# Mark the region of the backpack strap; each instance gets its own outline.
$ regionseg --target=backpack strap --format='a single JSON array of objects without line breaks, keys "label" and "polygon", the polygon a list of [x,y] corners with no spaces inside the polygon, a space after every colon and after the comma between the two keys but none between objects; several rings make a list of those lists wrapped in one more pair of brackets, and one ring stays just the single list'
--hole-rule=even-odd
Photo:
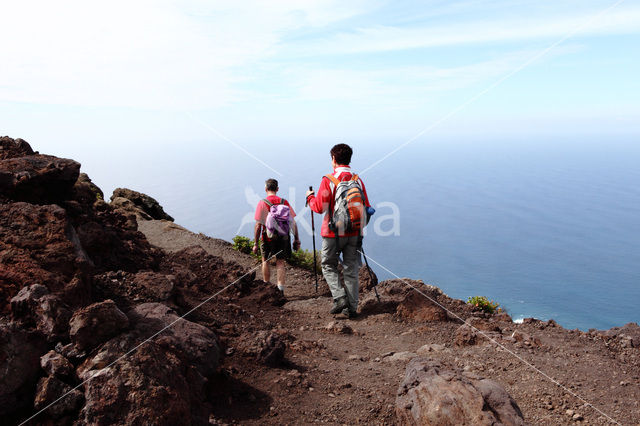
[{"label": "backpack strap", "polygon": [[354,181],[358,181],[359,177],[357,174],[355,174],[353,175],[351,180]]},{"label": "backpack strap", "polygon": [[337,187],[340,182],[336,177],[331,174],[324,175]]},{"label": "backpack strap", "polygon": [[266,199],[261,200],[263,201],[267,204],[269,208],[273,206],[273,203],[272,203],[265,198]]}]

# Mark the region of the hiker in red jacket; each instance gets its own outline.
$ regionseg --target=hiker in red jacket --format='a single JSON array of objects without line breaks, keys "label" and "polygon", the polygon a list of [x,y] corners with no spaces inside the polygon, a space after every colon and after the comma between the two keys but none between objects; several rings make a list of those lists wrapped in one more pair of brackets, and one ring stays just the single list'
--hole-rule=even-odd
[{"label": "hiker in red jacket", "polygon": [[[358,276],[361,259],[359,251],[362,229],[366,223],[366,208],[370,206],[364,183],[349,167],[352,155],[352,150],[347,144],[337,144],[330,151],[333,169],[333,173],[323,177],[319,187],[317,197],[312,190],[307,191],[307,202],[311,209],[318,213],[326,213],[324,217],[321,232],[323,239],[322,243],[321,256],[322,271],[332,294],[334,303],[330,313],[335,314],[341,313],[353,319],[357,314],[359,289]],[[363,223],[358,223],[358,230],[342,232],[339,226],[332,219],[337,198],[336,191],[340,182],[353,181],[359,183],[359,189],[356,189],[359,204],[363,212],[362,219]],[[340,252],[342,255],[344,287],[339,283],[338,264]]]},{"label": "hiker in red jacket", "polygon": [[[258,203],[255,214],[254,241],[253,253],[257,253],[259,244],[262,260],[262,273],[264,282],[270,282],[270,266],[268,261],[271,257],[276,256],[277,284],[278,290],[284,292],[285,278],[285,260],[291,256],[290,230],[294,235],[293,248],[297,251],[301,247],[297,227],[294,219],[296,215],[293,209],[285,199],[277,196],[278,182],[274,179],[268,179],[265,183],[266,198]],[[282,235],[269,229],[269,223],[276,223],[273,215],[281,214],[280,210],[284,213],[287,223]]]}]

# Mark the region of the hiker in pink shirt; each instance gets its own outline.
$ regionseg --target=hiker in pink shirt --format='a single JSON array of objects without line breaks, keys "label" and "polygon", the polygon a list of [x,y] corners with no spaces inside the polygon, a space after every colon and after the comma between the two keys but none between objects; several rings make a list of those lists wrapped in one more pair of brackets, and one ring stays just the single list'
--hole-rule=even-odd
[{"label": "hiker in pink shirt", "polygon": [[279,189],[277,179],[268,179],[265,183],[266,198],[258,203],[255,214],[254,241],[253,253],[257,253],[259,247],[262,258],[262,273],[264,282],[270,282],[270,272],[269,258],[276,257],[277,288],[284,293],[285,277],[285,260],[291,256],[291,246],[290,233],[294,234],[293,249],[297,251],[301,247],[297,227],[294,219],[296,215],[293,209],[286,200],[276,195]]}]

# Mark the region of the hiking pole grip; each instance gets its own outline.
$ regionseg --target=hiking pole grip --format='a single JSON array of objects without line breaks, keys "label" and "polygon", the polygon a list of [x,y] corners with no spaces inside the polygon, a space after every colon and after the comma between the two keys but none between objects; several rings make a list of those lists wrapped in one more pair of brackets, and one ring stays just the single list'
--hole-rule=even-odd
[{"label": "hiking pole grip", "polygon": [[[309,202],[308,201],[308,196],[305,202],[305,207],[308,206]],[[313,191],[313,190],[312,186],[309,186],[309,191]],[[313,215],[313,212],[312,213]]]}]

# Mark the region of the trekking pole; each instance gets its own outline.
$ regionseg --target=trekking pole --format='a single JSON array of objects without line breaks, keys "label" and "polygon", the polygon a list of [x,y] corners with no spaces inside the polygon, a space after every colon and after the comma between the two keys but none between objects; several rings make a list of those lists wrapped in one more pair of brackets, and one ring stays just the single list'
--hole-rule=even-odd
[{"label": "trekking pole", "polygon": [[[311,215],[312,229],[313,252],[314,271],[315,283],[315,291],[317,294],[318,288],[317,265],[316,254],[315,234],[314,217],[313,210],[310,208]],[[308,190],[313,191],[312,186],[310,186]],[[308,206],[308,200],[305,205]]]},{"label": "trekking pole", "polygon": [[362,244],[360,248],[362,254],[365,261],[365,264],[372,282],[375,282],[373,287],[374,289],[375,294],[378,301],[380,304],[380,297],[377,290],[377,283],[378,285],[377,279],[378,278],[374,279],[373,274],[371,268],[370,269]]}]

